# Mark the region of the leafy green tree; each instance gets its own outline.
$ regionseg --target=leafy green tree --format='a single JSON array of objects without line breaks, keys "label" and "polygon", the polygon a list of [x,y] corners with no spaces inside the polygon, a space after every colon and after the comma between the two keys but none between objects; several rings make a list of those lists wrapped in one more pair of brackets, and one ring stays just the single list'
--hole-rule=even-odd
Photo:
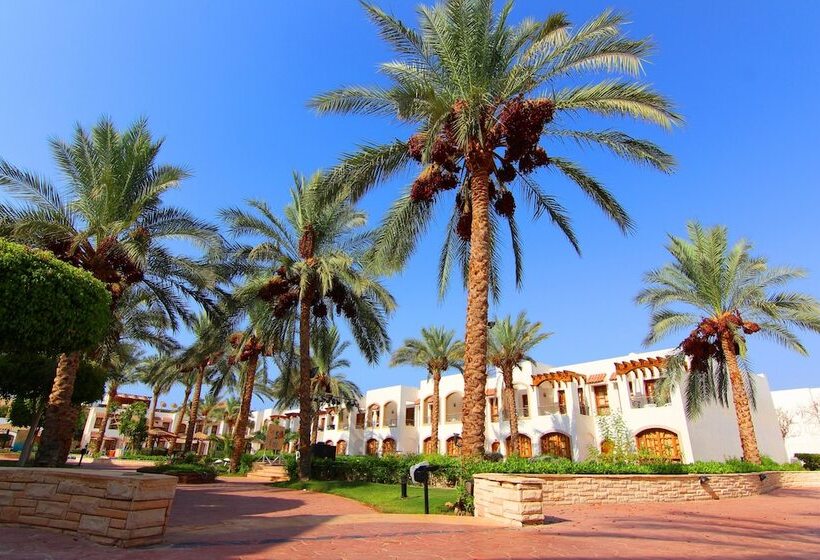
[{"label": "leafy green tree", "polygon": [[[218,270],[203,259],[191,257],[168,244],[168,240],[187,240],[211,253],[222,250],[222,239],[215,226],[196,219],[186,211],[163,204],[163,197],[189,175],[183,168],[160,164],[157,160],[163,141],[153,139],[145,120],[140,120],[123,132],[118,131],[111,120],[103,117],[89,132],[78,124],[71,142],[51,141],[53,157],[65,180],[65,188],[61,190],[39,175],[20,169],[0,159],[0,185],[14,200],[0,205],[0,236],[51,251],[60,259],[85,270],[104,283],[111,294],[114,307],[128,289],[137,285],[146,290],[162,305],[175,328],[178,321],[189,317],[188,300],[192,298],[203,305],[211,305],[211,293],[218,279]],[[79,356],[68,353],[60,363],[60,370],[46,416],[45,429],[38,452],[37,464],[55,466],[65,462],[71,427],[66,413]]]},{"label": "leafy green tree", "polygon": [[462,341],[456,339],[454,331],[441,327],[422,328],[420,339],[409,338],[404,341],[403,345],[394,352],[391,359],[391,366],[406,365],[426,368],[433,385],[431,420],[431,440],[433,453],[439,452],[440,395],[439,388],[442,374],[452,367],[463,372],[464,345]]},{"label": "leafy green tree", "polygon": [[318,95],[309,104],[320,113],[346,113],[384,116],[415,129],[410,138],[381,145],[366,145],[348,157],[329,176],[327,192],[357,201],[372,188],[410,165],[421,164],[414,183],[395,201],[378,230],[374,260],[388,270],[401,269],[432,221],[436,205],[451,190],[456,193],[440,259],[439,287],[443,293],[453,266],[461,268],[467,288],[463,425],[464,451],[472,456],[484,453],[484,430],[488,303],[490,291],[497,295],[501,222],[508,224],[515,262],[516,284],[522,281],[521,243],[515,219],[518,198],[528,201],[534,218],[547,216],[578,251],[578,241],[568,214],[555,196],[541,189],[533,173],[540,168],[555,172],[571,181],[625,232],[633,226],[629,216],[605,186],[576,162],[560,154],[563,143],[600,147],[621,158],[668,172],[674,167],[674,159],[652,143],[617,130],[577,128],[583,113],[601,117],[627,117],[668,128],[681,121],[668,100],[638,79],[651,48],[649,40],[632,40],[622,32],[623,17],[608,10],[580,27],[572,27],[564,13],[556,13],[541,21],[525,19],[515,26],[508,21],[514,3],[508,1],[497,14],[490,0],[445,0],[431,7],[420,6],[417,30],[367,3],[364,7],[385,41],[396,51],[397,59],[380,66],[388,82],[381,87],[351,86]]},{"label": "leafy green tree", "polygon": [[781,289],[785,284],[805,276],[805,270],[786,266],[770,267],[766,259],[751,255],[752,245],[743,239],[729,247],[727,228],[720,226],[705,229],[695,221],[687,225],[688,239],[670,235],[667,249],[674,260],[646,274],[644,280],[646,286],[635,299],[652,310],[650,331],[644,343],[652,344],[675,332],[692,329],[667,363],[668,386],[683,385],[687,416],[696,416],[705,403],[716,402],[728,407],[730,392],[736,414],[744,460],[759,464],[760,458],[751,412],[754,401],[754,376],[741,363],[747,355],[747,337],[756,333],[802,355],[808,352],[793,331],[794,327],[820,333],[820,302],[805,294]]},{"label": "leafy green tree", "polygon": [[490,329],[488,349],[488,362],[501,371],[503,383],[503,404],[508,416],[510,432],[510,455],[518,455],[518,417],[515,401],[515,390],[513,384],[513,368],[520,367],[524,362],[537,363],[528,353],[536,346],[551,336],[552,333],[541,332],[542,322],[530,322],[527,318],[525,312],[521,312],[513,322],[510,315],[496,321]]},{"label": "leafy green tree", "polygon": [[118,415],[119,428],[119,432],[128,439],[130,448],[135,451],[140,450],[148,435],[148,427],[146,415],[147,411],[147,406],[145,402],[138,401],[122,408]]},{"label": "leafy green tree", "polygon": [[[339,316],[345,319],[356,343],[365,358],[374,364],[381,353],[389,348],[389,338],[386,329],[386,316],[395,306],[393,298],[372,273],[363,266],[363,255],[370,245],[370,235],[363,230],[366,216],[344,200],[322,200],[318,187],[323,177],[318,174],[307,180],[297,175],[291,194],[291,200],[284,210],[284,220],[275,215],[263,201],[249,201],[250,211],[237,208],[223,210],[222,216],[234,236],[254,236],[260,240],[255,245],[240,247],[237,252],[238,259],[246,264],[246,282],[237,292],[237,298],[242,301],[252,298],[270,302],[270,321],[283,320],[298,324],[300,418],[300,478],[308,478],[310,469],[310,436],[312,401],[310,340],[312,324]],[[269,337],[271,330],[261,327],[259,331]]]}]

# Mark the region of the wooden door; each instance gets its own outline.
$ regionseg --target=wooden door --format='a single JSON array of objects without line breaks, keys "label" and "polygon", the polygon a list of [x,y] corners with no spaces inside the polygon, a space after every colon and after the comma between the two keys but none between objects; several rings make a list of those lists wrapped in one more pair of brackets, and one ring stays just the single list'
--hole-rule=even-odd
[{"label": "wooden door", "polygon": [[378,451],[378,441],[372,438],[367,440],[366,445],[366,454],[372,456],[377,455]]},{"label": "wooden door", "polygon": [[541,453],[571,459],[572,457],[572,451],[570,438],[565,434],[557,432],[553,432],[542,435],[540,439]]},{"label": "wooden door", "polygon": [[500,450],[500,442],[496,441],[494,441],[491,445],[491,449],[492,453],[498,453]]},{"label": "wooden door", "polygon": [[[527,436],[523,434],[519,434],[518,441],[518,448],[519,456],[525,458],[532,457],[532,444],[531,439]],[[510,446],[511,442],[511,438],[509,435],[506,439],[506,444],[507,454],[509,455],[511,450]]]},{"label": "wooden door", "polygon": [[430,437],[424,438],[423,444],[424,454],[433,454],[438,451],[434,448],[434,442]]},{"label": "wooden door", "polygon": [[597,414],[602,415],[609,414],[610,410],[608,399],[607,385],[600,385],[594,387],[594,391],[596,410]]},{"label": "wooden door", "polygon": [[382,444],[382,455],[388,455],[395,454],[396,450],[396,441],[392,438],[386,438]]},{"label": "wooden door", "polygon": [[461,443],[460,438],[456,438],[452,436],[446,440],[446,450],[448,456],[458,456],[460,453],[460,445]]},{"label": "wooden door", "polygon": [[336,449],[336,454],[339,455],[345,455],[346,453],[347,444],[346,440],[340,440],[337,442]]},{"label": "wooden door", "polygon": [[638,450],[652,454],[654,456],[676,461],[681,461],[682,459],[678,436],[672,431],[660,428],[654,428],[641,431],[636,437]]},{"label": "wooden door", "polygon": [[564,390],[558,390],[558,405],[560,414],[567,414],[566,399],[566,395]]}]

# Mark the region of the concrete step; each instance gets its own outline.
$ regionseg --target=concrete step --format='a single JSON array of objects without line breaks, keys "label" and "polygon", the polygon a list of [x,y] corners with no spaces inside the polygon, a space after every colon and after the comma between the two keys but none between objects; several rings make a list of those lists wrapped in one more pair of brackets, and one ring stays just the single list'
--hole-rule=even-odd
[{"label": "concrete step", "polygon": [[246,477],[251,480],[261,480],[273,482],[288,481],[290,478],[286,467],[281,465],[269,465],[256,463]]}]

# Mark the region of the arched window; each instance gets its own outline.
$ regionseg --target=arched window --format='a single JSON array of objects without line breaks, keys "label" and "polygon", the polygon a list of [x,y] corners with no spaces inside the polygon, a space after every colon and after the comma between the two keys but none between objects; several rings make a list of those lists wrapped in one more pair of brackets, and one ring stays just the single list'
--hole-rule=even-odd
[{"label": "arched window", "polygon": [[448,456],[456,456],[460,455],[461,449],[461,437],[451,436],[446,441],[446,448]]},{"label": "arched window", "polygon": [[551,432],[541,436],[540,441],[540,448],[541,454],[547,454],[559,457],[572,458],[572,451],[570,438],[565,434],[557,432]]},{"label": "arched window", "polygon": [[[518,439],[518,451],[520,457],[532,457],[532,444],[531,440],[527,435],[523,434],[519,434]],[[507,455],[510,455],[510,449],[511,439],[509,435],[506,439],[506,445]]]},{"label": "arched window", "polygon": [[387,455],[396,454],[396,441],[392,438],[385,438],[382,443],[382,454]]},{"label": "arched window", "polygon": [[636,435],[636,439],[638,450],[649,453],[649,454],[674,461],[681,461],[682,458],[679,441],[677,434],[669,430],[661,428],[651,428],[641,431]]},{"label": "arched window", "polygon": [[379,448],[378,440],[372,438],[367,440],[366,445],[366,450],[365,448],[366,455],[374,456],[378,454],[378,446]]},{"label": "arched window", "polygon": [[461,413],[463,398],[462,394],[458,392],[453,392],[445,398],[445,408],[443,412],[444,422],[449,423],[456,423],[461,421]]}]

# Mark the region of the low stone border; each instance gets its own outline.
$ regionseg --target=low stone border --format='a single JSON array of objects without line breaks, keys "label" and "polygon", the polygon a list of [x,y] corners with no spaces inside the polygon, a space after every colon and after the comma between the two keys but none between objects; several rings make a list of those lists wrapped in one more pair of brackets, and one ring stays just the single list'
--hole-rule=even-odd
[{"label": "low stone border", "polygon": [[155,544],[162,541],[176,486],[176,477],[120,471],[32,468],[1,468],[0,473],[0,524],[23,525],[81,534],[99,543],[127,547]]},{"label": "low stone border", "polygon": [[545,515],[551,506],[587,503],[664,502],[734,498],[767,493],[778,488],[807,487],[820,487],[820,472],[769,471],[762,473],[700,475],[694,474],[678,475],[518,475],[485,473],[474,475],[475,516],[503,521],[515,526],[543,524]]}]

